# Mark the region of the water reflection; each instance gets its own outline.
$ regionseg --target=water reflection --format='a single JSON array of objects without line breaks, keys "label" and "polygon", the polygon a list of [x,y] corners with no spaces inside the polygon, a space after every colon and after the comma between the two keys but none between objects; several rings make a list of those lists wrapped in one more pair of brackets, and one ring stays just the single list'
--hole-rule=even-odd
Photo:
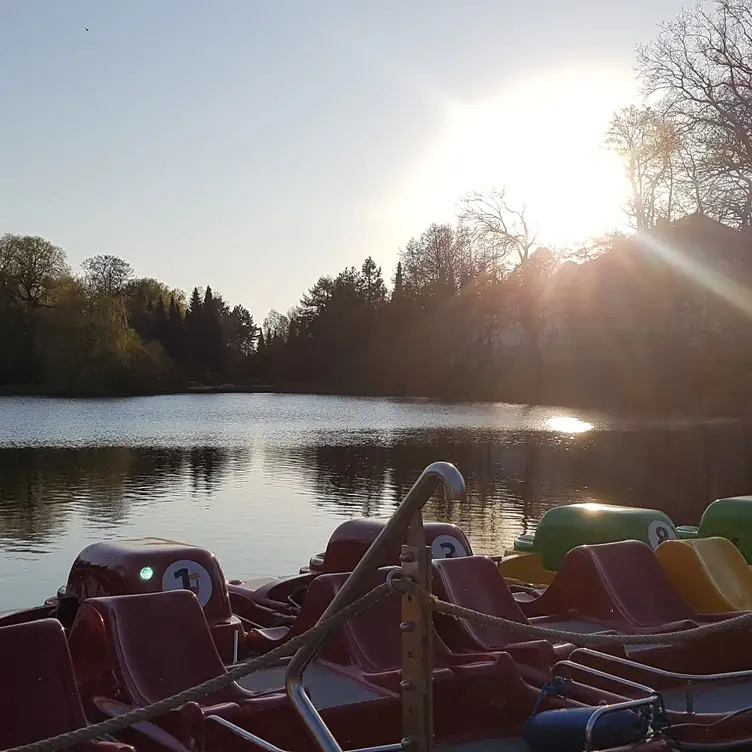
[{"label": "water reflection", "polygon": [[564,433],[571,434],[581,433],[593,429],[593,424],[587,422],[571,416],[555,416],[547,419],[546,424],[550,429]]},{"label": "water reflection", "polygon": [[322,432],[307,445],[267,448],[264,459],[271,466],[296,466],[302,483],[314,490],[313,505],[345,515],[383,516],[389,514],[411,486],[420,471],[438,457],[458,465],[466,480],[469,493],[464,503],[446,503],[440,498],[433,498],[426,508],[427,518],[447,520],[463,526],[478,549],[488,553],[500,553],[520,533],[531,531],[546,509],[564,503],[595,501],[662,509],[681,523],[696,523],[704,507],[716,497],[750,492],[752,481],[749,462],[752,436],[749,428],[737,423],[712,424],[663,430],[591,432],[581,427],[567,433],[538,430],[502,432],[478,429],[396,431],[387,436],[349,437],[350,443],[327,443],[327,432]]},{"label": "water reflection", "polygon": [[380,517],[390,514],[412,485],[422,469],[438,458],[454,463],[464,475],[469,490],[465,502],[445,502],[440,492],[426,506],[426,518],[451,521],[463,527],[479,550],[496,553],[511,543],[515,535],[525,531],[550,507],[564,501],[580,500],[582,496],[570,483],[565,467],[568,461],[557,461],[561,454],[561,440],[544,432],[513,432],[505,434],[485,430],[396,431],[390,436],[371,437],[369,442],[328,444],[324,432],[308,445],[266,448],[265,459],[269,466],[296,466],[302,484],[313,489],[312,501],[315,506],[347,516],[359,515]]},{"label": "water reflection", "polygon": [[[238,575],[294,571],[323,546],[338,521],[350,516],[387,516],[397,505],[424,467],[439,459],[455,463],[467,480],[467,500],[448,503],[439,495],[428,503],[425,516],[462,525],[477,552],[500,553],[521,532],[530,532],[547,508],[576,501],[597,501],[662,508],[678,523],[696,523],[706,504],[716,497],[752,491],[752,429],[734,422],[639,424],[521,406],[436,404],[431,402],[269,395],[232,395],[207,398],[162,398],[146,401],[86,402],[85,409],[66,403],[0,402],[0,605],[44,597],[57,588],[78,551],[90,542],[109,536],[158,535],[203,544],[217,551],[227,571]],[[38,409],[43,420],[33,421]]]},{"label": "water reflection", "polygon": [[71,511],[79,512],[87,524],[103,529],[121,527],[137,506],[161,502],[187,481],[192,494],[210,495],[232,462],[249,463],[250,449],[229,450],[215,447],[198,447],[187,450],[152,448],[111,447],[78,449],[54,448],[9,448],[0,450],[0,543],[16,541],[40,546],[64,535]]}]

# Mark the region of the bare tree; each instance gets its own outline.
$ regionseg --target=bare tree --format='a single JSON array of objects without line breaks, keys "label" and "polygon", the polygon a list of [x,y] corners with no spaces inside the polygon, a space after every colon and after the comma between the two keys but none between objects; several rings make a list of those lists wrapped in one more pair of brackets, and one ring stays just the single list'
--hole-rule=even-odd
[{"label": "bare tree", "polygon": [[69,272],[65,253],[61,248],[38,236],[25,236],[6,234],[0,238],[0,273],[3,278],[3,287],[16,300],[30,310],[50,305],[50,292],[60,278]]},{"label": "bare tree", "polygon": [[701,4],[663,25],[656,41],[638,48],[638,63],[646,94],[658,98],[657,105],[663,114],[679,124],[691,140],[693,156],[691,165],[697,184],[704,189],[703,208],[709,214],[742,227],[752,226],[752,5],[746,0],[716,0],[708,11]]},{"label": "bare tree", "polygon": [[457,293],[465,281],[473,276],[475,272],[468,233],[461,229],[455,229],[449,224],[439,224],[433,223],[419,237],[410,239],[399,254],[401,265],[403,288],[411,294],[428,294],[446,297]]},{"label": "bare tree", "polygon": [[133,269],[129,263],[116,256],[105,254],[91,257],[86,259],[82,263],[86,281],[96,293],[110,295],[121,294],[134,276]]},{"label": "bare tree", "polygon": [[279,341],[282,342],[287,341],[289,335],[290,323],[290,318],[280,313],[273,308],[263,321],[262,330],[264,341],[266,345]]},{"label": "bare tree", "polygon": [[501,278],[508,267],[526,263],[533,249],[536,245],[537,236],[526,214],[526,207],[514,208],[509,205],[505,190],[501,189],[486,194],[472,193],[463,200],[459,217],[461,226],[469,232],[476,254],[475,263],[477,271],[482,271],[497,279]]},{"label": "bare tree", "polygon": [[606,134],[606,145],[624,159],[626,176],[630,184],[630,196],[627,207],[627,212],[636,229],[640,231],[652,229],[659,219],[672,220],[682,203],[680,192],[682,182],[681,141],[680,131],[676,123],[650,107],[629,106],[615,113]]}]

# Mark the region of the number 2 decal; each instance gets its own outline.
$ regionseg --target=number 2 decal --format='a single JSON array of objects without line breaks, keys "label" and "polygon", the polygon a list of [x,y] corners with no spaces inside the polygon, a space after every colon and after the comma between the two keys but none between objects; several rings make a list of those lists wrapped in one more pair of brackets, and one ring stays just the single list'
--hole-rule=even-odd
[{"label": "number 2 decal", "polygon": [[445,558],[454,558],[456,555],[456,548],[452,542],[441,542],[440,547],[445,554]]},{"label": "number 2 decal", "polygon": [[469,553],[462,541],[456,537],[451,535],[439,535],[433,541],[431,546],[432,552],[432,558],[437,559],[463,557],[469,555]]}]

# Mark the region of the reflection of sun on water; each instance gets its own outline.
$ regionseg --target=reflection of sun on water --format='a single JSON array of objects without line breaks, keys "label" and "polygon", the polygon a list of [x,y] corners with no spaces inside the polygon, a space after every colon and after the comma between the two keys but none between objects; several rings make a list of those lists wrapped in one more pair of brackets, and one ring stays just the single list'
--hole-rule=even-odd
[{"label": "reflection of sun on water", "polygon": [[567,416],[555,416],[548,419],[545,424],[550,430],[566,433],[574,434],[588,431],[593,428],[593,424],[581,420],[575,417]]},{"label": "reflection of sun on water", "polygon": [[574,68],[530,76],[502,89],[499,95],[477,103],[456,103],[448,109],[443,132],[409,177],[404,194],[400,197],[406,222],[423,223],[450,217],[458,198],[471,191],[509,186],[512,205],[527,203],[529,213],[540,229],[539,239],[543,244],[563,245],[615,227],[623,221],[622,204],[626,195],[626,184],[620,159],[603,148],[604,134],[614,109],[629,103],[633,90],[632,77],[621,72]]}]

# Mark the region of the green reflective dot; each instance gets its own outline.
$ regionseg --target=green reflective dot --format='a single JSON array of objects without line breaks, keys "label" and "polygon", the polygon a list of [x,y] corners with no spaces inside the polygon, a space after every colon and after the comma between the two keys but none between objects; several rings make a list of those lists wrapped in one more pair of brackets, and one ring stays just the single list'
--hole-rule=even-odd
[{"label": "green reflective dot", "polygon": [[141,580],[146,581],[150,580],[154,576],[154,571],[152,567],[147,566],[142,568],[140,572],[140,576]]}]

